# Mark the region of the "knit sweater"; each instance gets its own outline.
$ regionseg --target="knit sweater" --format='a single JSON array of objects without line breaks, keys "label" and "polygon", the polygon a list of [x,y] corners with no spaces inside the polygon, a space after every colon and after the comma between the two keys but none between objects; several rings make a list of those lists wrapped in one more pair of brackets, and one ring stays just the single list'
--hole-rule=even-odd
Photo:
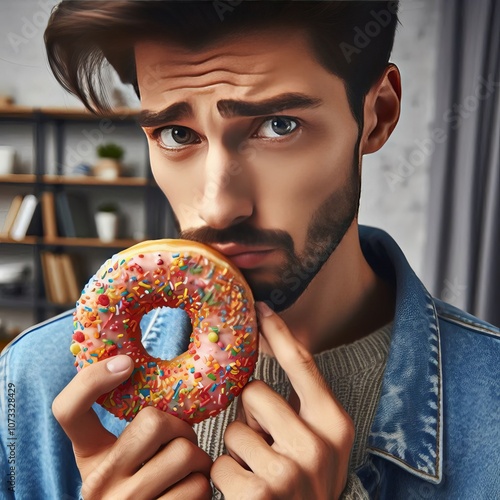
[{"label": "knit sweater", "polygon": [[[352,418],[355,428],[355,439],[350,459],[348,481],[341,499],[363,499],[368,497],[354,471],[363,464],[366,453],[366,444],[379,399],[382,379],[388,355],[392,322],[377,331],[350,344],[334,348],[315,355],[316,364],[338,400]],[[225,452],[223,437],[225,428],[235,417],[237,402],[215,418],[206,420],[195,426],[200,446],[214,459]],[[283,396],[288,397],[290,389],[289,379],[274,357],[261,354],[253,377],[264,381],[272,388]],[[219,491],[214,491],[214,498],[221,498]]]}]

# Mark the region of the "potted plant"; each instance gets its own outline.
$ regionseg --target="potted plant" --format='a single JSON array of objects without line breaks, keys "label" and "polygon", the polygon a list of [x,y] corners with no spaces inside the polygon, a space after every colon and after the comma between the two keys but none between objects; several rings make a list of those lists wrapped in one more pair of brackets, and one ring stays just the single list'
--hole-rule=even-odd
[{"label": "potted plant", "polygon": [[122,168],[121,165],[121,161],[124,155],[124,149],[120,146],[114,143],[108,143],[106,144],[102,144],[97,147],[98,160],[93,169],[95,176],[106,179],[115,179],[120,176]]},{"label": "potted plant", "polygon": [[100,240],[104,243],[112,242],[117,238],[118,226],[118,207],[113,203],[105,203],[98,206],[95,217],[97,233]]}]

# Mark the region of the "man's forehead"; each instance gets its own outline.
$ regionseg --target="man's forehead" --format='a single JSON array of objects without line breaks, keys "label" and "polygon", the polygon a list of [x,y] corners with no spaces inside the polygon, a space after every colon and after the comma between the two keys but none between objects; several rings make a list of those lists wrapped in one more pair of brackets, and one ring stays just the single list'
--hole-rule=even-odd
[{"label": "man's forehead", "polygon": [[[284,62],[288,60],[297,64],[297,54],[309,51],[310,49],[306,35],[300,31],[290,33],[281,28],[276,30],[246,31],[236,34],[227,34],[202,47],[195,49],[190,48],[178,41],[166,39],[145,39],[136,41],[134,45],[135,60],[138,73],[146,71],[157,75],[182,73],[183,71],[196,74],[197,70],[209,69],[214,65],[227,65],[226,69],[241,67],[245,72],[257,74],[270,69],[270,65],[275,65],[277,61]],[[311,50],[310,57],[314,58]]]},{"label": "man's forehead", "polygon": [[220,43],[198,51],[189,50],[178,43],[165,40],[143,40],[135,44],[137,75],[143,110],[139,119],[141,126],[150,127],[177,120],[193,118],[201,98],[204,107],[210,100],[210,108],[223,118],[270,115],[292,109],[302,109],[316,107],[323,103],[318,91],[318,82],[328,74],[329,85],[335,76],[328,72],[317,62],[310,49],[306,38],[301,33],[293,33],[284,40],[282,32],[253,33],[249,38],[243,36],[229,44]]}]

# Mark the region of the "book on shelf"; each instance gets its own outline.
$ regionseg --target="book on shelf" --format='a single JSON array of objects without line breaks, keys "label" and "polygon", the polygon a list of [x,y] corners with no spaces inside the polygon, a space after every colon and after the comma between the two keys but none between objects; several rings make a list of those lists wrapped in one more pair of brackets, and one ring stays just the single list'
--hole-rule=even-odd
[{"label": "book on shelf", "polygon": [[95,224],[93,215],[89,209],[88,202],[85,196],[74,193],[68,193],[61,191],[56,194],[55,199],[56,217],[58,232],[61,236],[72,238],[96,238],[96,233]]},{"label": "book on shelf", "polygon": [[1,237],[8,238],[17,216],[23,200],[23,195],[16,195],[13,199],[11,203],[5,220],[2,228]]},{"label": "book on shelf", "polygon": [[62,268],[65,283],[65,287],[67,298],[66,303],[76,302],[78,300],[81,294],[81,288],[79,285],[77,277],[75,270],[76,268],[72,259],[69,254],[64,253],[59,255],[59,261]]},{"label": "book on shelf", "polygon": [[59,305],[66,305],[77,301],[80,296],[80,288],[78,284],[77,274],[75,270],[75,266],[71,258],[68,254],[57,254],[47,251],[41,252],[42,269],[46,296],[49,301]]},{"label": "book on shelf", "polygon": [[53,253],[48,253],[49,261],[50,279],[52,279],[54,284],[53,288],[54,294],[54,302],[58,304],[65,304],[68,302],[67,298],[66,283],[59,257],[58,255]]},{"label": "book on shelf", "polygon": [[36,196],[32,194],[27,194],[23,199],[20,206],[11,229],[10,228],[9,236],[16,241],[21,241],[27,234],[35,214],[38,203]]},{"label": "book on shelf", "polygon": [[26,232],[26,236],[38,236],[40,237],[44,235],[43,227],[42,214],[41,203],[38,201],[33,214],[27,230]]},{"label": "book on shelf", "polygon": [[51,278],[51,270],[49,267],[49,260],[47,251],[42,251],[40,254],[42,269],[44,287],[45,291],[45,295],[48,301],[55,303],[55,294],[53,289],[54,285],[53,281]]},{"label": "book on shelf", "polygon": [[49,240],[57,238],[58,235],[56,218],[55,201],[54,193],[50,191],[46,191],[41,194],[40,200],[43,224],[43,234],[46,239]]}]

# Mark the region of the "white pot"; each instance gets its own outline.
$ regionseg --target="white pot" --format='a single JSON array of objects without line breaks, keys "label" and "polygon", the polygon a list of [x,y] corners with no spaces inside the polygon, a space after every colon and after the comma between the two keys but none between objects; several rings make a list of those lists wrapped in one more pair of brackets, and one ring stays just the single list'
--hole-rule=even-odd
[{"label": "white pot", "polygon": [[95,215],[96,227],[98,236],[100,240],[104,243],[112,242],[117,238],[118,222],[118,216],[116,213],[108,212],[97,212]]},{"label": "white pot", "polygon": [[121,174],[121,164],[119,160],[108,158],[100,158],[94,166],[93,170],[94,176],[106,180],[113,180],[118,178]]},{"label": "white pot", "polygon": [[15,156],[15,150],[13,147],[5,146],[0,146],[0,175],[8,175],[13,173]]}]

